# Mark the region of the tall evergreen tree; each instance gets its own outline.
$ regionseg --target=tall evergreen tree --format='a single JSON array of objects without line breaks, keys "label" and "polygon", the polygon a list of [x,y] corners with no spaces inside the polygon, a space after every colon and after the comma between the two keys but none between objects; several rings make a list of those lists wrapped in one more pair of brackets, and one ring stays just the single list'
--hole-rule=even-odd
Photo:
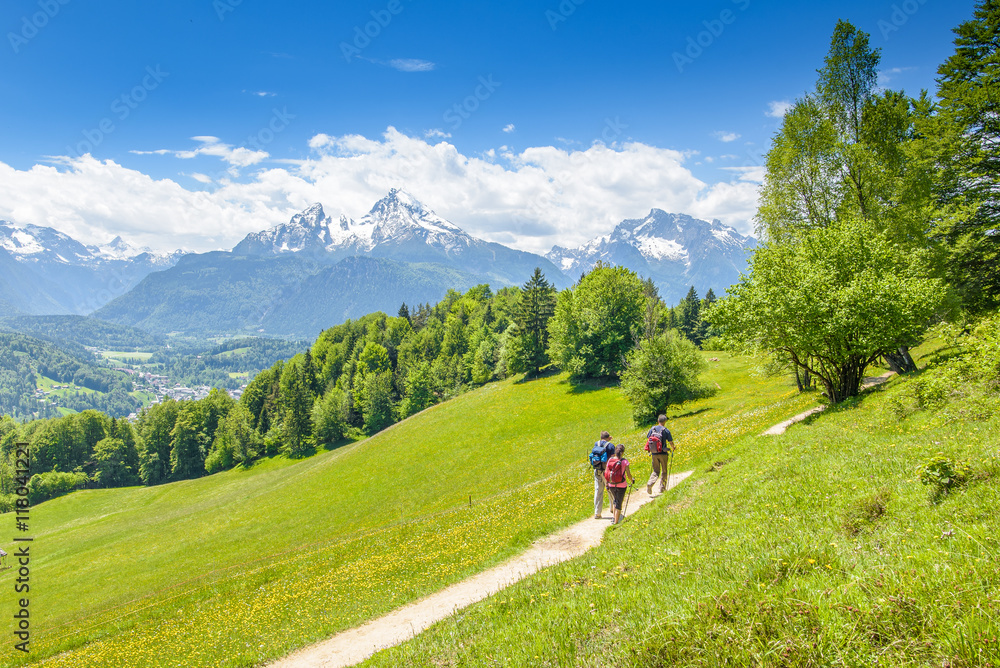
[{"label": "tall evergreen tree", "polygon": [[691,286],[687,294],[680,304],[680,314],[678,320],[678,328],[683,335],[694,343],[698,343],[699,325],[701,318],[701,303],[695,288]]},{"label": "tall evergreen tree", "polygon": [[298,364],[292,362],[287,365],[282,373],[280,402],[282,410],[282,434],[284,438],[284,446],[288,453],[294,456],[301,455],[307,448],[312,435],[312,421],[311,414],[313,399]]},{"label": "tall evergreen tree", "polygon": [[531,278],[523,285],[515,316],[519,336],[521,340],[520,357],[515,363],[515,371],[525,371],[533,375],[538,375],[542,366],[548,365],[548,322],[555,313],[556,295],[555,289],[546,279],[540,268],[536,267]]},{"label": "tall evergreen tree", "polygon": [[955,53],[938,69],[938,115],[930,119],[924,133],[935,146],[937,172],[934,181],[935,195],[942,208],[936,233],[950,244],[950,260],[948,264],[951,280],[958,288],[966,305],[975,311],[989,310],[1000,303],[1000,132],[1000,0],[981,0],[975,9],[974,18],[955,29]]}]

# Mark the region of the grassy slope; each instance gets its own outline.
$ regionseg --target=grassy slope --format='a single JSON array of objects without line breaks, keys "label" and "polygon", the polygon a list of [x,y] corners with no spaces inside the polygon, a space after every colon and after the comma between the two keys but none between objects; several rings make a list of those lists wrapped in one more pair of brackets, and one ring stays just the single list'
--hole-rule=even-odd
[{"label": "grassy slope", "polygon": [[[429,410],[366,441],[296,462],[275,459],[252,468],[158,487],[76,492],[33,510],[33,583],[32,598],[32,657],[15,656],[8,644],[0,648],[0,663],[52,665],[251,665],[389,610],[504,559],[538,537],[590,514],[590,475],[584,462],[589,442],[604,428],[634,447],[640,441],[618,390],[570,386],[561,375],[527,383],[495,383]],[[717,396],[697,403],[674,425],[684,446],[679,468],[712,442],[760,429],[801,409],[811,398],[797,396],[781,381],[757,382],[750,393],[743,363],[724,357],[708,374],[721,389]],[[0,616],[10,617],[14,597],[1,598]],[[0,590],[11,587],[11,571],[0,574]],[[648,461],[640,457],[636,476],[648,475]]]},{"label": "grassy slope", "polygon": [[[794,426],[781,437],[750,436],[716,444],[694,459],[697,474],[663,498],[642,509],[585,557],[545,571],[500,594],[442,622],[412,641],[376,655],[364,665],[505,666],[1000,666],[1000,573],[999,419],[995,403],[953,397],[934,410],[907,411],[923,390],[919,378],[895,379],[869,396]],[[938,451],[971,464],[976,477],[969,485],[934,504],[916,474],[917,468]]]}]

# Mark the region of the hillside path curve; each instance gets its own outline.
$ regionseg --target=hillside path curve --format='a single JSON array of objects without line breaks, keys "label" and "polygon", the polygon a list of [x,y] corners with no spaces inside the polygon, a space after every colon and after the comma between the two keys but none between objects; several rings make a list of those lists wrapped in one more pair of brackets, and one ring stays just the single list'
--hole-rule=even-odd
[{"label": "hillside path curve", "polygon": [[[777,424],[762,432],[761,436],[772,435],[780,435],[784,433],[788,427],[809,417],[824,410],[827,406],[823,405],[812,408],[789,419]],[[887,381],[895,373],[890,371],[876,377],[865,377],[862,382],[861,389],[865,390],[871,387],[878,385]]]},{"label": "hillside path curve", "polygon": [[[412,638],[436,622],[469,605],[488,597],[545,567],[577,557],[599,544],[606,529],[611,526],[609,515],[600,520],[589,518],[535,542],[527,551],[493,568],[454,584],[438,592],[358,627],[344,631],[328,639],[303,648],[271,664],[268,668],[341,668],[357,664],[382,649],[394,646]],[[626,509],[629,514],[660,495],[648,496],[639,482]],[[694,472],[687,471],[670,475],[668,489],[674,487]]]}]

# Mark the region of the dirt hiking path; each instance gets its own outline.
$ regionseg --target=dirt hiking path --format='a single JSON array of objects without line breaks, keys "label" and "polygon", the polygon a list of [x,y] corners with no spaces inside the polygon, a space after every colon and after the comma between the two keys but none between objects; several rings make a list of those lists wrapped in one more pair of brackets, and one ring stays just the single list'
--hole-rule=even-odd
[{"label": "dirt hiking path", "polygon": [[[458,610],[483,599],[548,566],[577,557],[599,544],[605,531],[610,525],[610,516],[606,514],[601,520],[589,518],[536,542],[525,552],[502,564],[356,628],[342,632],[330,638],[299,650],[271,664],[269,668],[340,668],[355,665],[382,649],[402,643]],[[629,501],[626,509],[629,514],[660,495],[648,496],[640,482]],[[670,475],[668,488],[672,488],[692,474],[692,470]]]},{"label": "dirt hiking path", "polygon": [[[815,407],[771,427],[760,435],[780,435],[784,433],[788,427],[809,417],[824,410],[826,405]],[[887,381],[895,373],[890,371],[876,377],[865,377],[862,382],[861,389],[864,390]]]}]

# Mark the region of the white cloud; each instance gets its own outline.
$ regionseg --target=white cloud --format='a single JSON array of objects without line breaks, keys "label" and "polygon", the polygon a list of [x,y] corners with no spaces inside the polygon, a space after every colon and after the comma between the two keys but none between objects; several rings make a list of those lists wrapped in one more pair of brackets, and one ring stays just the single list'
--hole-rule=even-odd
[{"label": "white cloud", "polygon": [[234,167],[245,167],[257,164],[270,156],[267,152],[259,150],[255,151],[244,147],[235,147],[221,142],[216,136],[195,136],[190,139],[201,144],[198,148],[187,150],[178,150],[160,149],[149,151],[134,150],[129,152],[134,154],[145,155],[151,154],[164,155],[172,155],[181,159],[190,159],[203,155],[218,157]]},{"label": "white cloud", "polygon": [[887,85],[889,83],[899,75],[907,72],[916,70],[918,68],[910,66],[912,67],[896,67],[885,70],[880,70],[878,73],[878,83],[883,86]]},{"label": "white cloud", "polygon": [[506,133],[513,133],[515,130],[515,126],[512,122],[503,127],[502,131]]},{"label": "white cloud", "polygon": [[772,101],[768,103],[768,108],[765,112],[765,116],[776,118],[782,118],[793,105],[792,103],[786,100],[779,100],[777,101]]},{"label": "white cloud", "polygon": [[726,143],[734,141],[742,136],[739,133],[723,131],[717,131],[713,133],[714,137],[720,141]]},{"label": "white cloud", "polygon": [[388,61],[388,65],[393,68],[403,72],[422,72],[434,70],[436,68],[436,64],[427,60],[405,58],[403,59],[395,59]]},{"label": "white cloud", "polygon": [[[308,143],[313,152],[307,159],[280,161],[277,167],[260,169],[242,179],[222,179],[215,190],[188,190],[171,179],[157,179],[109,160],[99,161],[90,156],[62,159],[58,165],[19,170],[0,162],[0,218],[54,227],[86,242],[102,242],[119,233],[131,242],[163,250],[184,247],[199,251],[232,247],[245,235],[284,221],[314,202],[322,202],[331,216],[362,217],[391,187],[404,187],[434,211],[480,238],[535,252],[545,252],[554,244],[573,246],[610,231],[622,219],[641,217],[654,207],[709,218],[718,218],[747,233],[756,205],[756,186],[743,171],[734,171],[733,182],[710,185],[696,178],[685,165],[690,154],[629,141],[613,148],[597,143],[585,149],[549,146],[531,147],[519,152],[503,147],[474,156],[463,155],[452,143],[407,136],[391,127],[377,140],[357,135],[315,135]],[[219,145],[203,136],[201,148]],[[204,174],[186,175],[205,184]]]},{"label": "white cloud", "polygon": [[424,134],[424,138],[433,138],[446,139],[452,137],[451,133],[446,132],[438,128],[427,130]]}]

